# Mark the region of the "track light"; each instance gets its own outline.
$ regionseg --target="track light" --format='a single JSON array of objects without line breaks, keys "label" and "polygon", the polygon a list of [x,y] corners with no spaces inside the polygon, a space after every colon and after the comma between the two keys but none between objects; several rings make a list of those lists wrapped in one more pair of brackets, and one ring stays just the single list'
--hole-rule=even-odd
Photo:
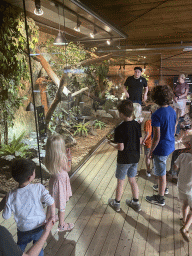
[{"label": "track light", "polygon": [[77,24],[75,28],[74,26],[74,29],[76,32],[80,32],[81,20],[80,22],[78,15],[77,17]]},{"label": "track light", "polygon": [[41,8],[41,4],[40,0],[35,0],[35,7],[34,14],[38,15],[39,16],[43,15],[44,12],[43,11]]},{"label": "track light", "polygon": [[105,42],[109,45],[111,45],[111,43],[112,39],[109,39]]},{"label": "track light", "polygon": [[97,33],[97,30],[94,28],[93,32],[90,33],[90,37],[93,38],[94,38]]}]

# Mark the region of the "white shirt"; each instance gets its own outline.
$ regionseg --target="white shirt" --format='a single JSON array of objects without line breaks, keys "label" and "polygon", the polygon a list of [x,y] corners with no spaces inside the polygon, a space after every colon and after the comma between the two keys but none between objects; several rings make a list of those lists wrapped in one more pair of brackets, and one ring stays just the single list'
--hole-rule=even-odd
[{"label": "white shirt", "polygon": [[178,187],[183,193],[192,195],[192,154],[190,153],[182,153],[177,159],[175,162],[176,166],[180,169],[178,177]]},{"label": "white shirt", "polygon": [[43,209],[42,202],[44,202],[48,205],[52,205],[54,202],[54,200],[49,193],[45,188],[43,185],[38,183],[39,184],[29,184],[26,186],[22,188],[18,188],[13,190],[8,193],[7,198],[6,205],[3,211],[2,215],[4,219],[8,219],[11,217],[12,211],[14,215],[14,218],[17,224],[17,228],[21,231],[27,231],[32,230],[42,225],[45,221],[46,217],[45,213]]}]

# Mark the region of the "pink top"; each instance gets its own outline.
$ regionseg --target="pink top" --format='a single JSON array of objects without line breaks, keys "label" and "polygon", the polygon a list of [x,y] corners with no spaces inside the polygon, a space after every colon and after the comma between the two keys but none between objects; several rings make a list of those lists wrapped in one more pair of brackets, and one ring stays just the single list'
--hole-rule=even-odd
[{"label": "pink top", "polygon": [[49,183],[49,191],[55,201],[55,207],[60,211],[64,211],[66,206],[66,202],[68,201],[70,196],[72,196],[72,192],[70,182],[69,176],[67,172],[63,170],[63,171],[55,175],[51,176]]}]

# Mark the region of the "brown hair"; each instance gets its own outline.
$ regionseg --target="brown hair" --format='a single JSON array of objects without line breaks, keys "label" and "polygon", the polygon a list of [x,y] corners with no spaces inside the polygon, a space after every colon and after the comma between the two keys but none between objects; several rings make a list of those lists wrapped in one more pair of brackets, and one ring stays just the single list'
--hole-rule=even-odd
[{"label": "brown hair", "polygon": [[131,117],[134,109],[133,106],[133,104],[131,100],[123,100],[117,107],[118,111],[123,114],[127,117]]},{"label": "brown hair", "polygon": [[161,106],[164,105],[168,105],[172,103],[173,93],[172,88],[167,85],[159,85],[155,86],[152,90],[152,92],[151,97],[153,101],[157,104]]}]

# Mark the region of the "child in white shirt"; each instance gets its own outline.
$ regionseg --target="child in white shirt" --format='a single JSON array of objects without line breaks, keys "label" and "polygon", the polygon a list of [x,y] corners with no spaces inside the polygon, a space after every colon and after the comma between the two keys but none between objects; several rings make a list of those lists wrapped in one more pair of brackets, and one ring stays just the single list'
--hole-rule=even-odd
[{"label": "child in white shirt", "polygon": [[[180,231],[184,239],[188,242],[189,242],[189,227],[191,226],[192,220],[192,150],[191,148],[189,153],[181,153],[175,162],[175,169],[179,170],[178,179],[178,186],[179,198],[182,203],[183,221],[183,226]],[[191,144],[192,142],[192,135],[189,136],[190,142]]]},{"label": "child in white shirt", "polygon": [[[49,193],[42,184],[29,184],[34,180],[35,176],[35,164],[33,161],[25,159],[19,159],[14,162],[12,166],[12,175],[15,180],[19,183],[19,187],[9,192],[6,199],[6,203],[5,207],[3,211],[3,218],[8,219],[10,218],[12,213],[14,214],[14,218],[16,222],[17,226],[18,245],[24,253],[27,244],[33,241],[34,243],[38,241],[42,234],[46,218],[46,215],[43,209],[42,202],[45,202],[50,208],[50,214],[53,218],[53,221],[55,221],[55,207],[54,200]],[[38,256],[43,256],[44,254],[43,249]],[[47,216],[47,220],[48,218],[51,216]]]}]

